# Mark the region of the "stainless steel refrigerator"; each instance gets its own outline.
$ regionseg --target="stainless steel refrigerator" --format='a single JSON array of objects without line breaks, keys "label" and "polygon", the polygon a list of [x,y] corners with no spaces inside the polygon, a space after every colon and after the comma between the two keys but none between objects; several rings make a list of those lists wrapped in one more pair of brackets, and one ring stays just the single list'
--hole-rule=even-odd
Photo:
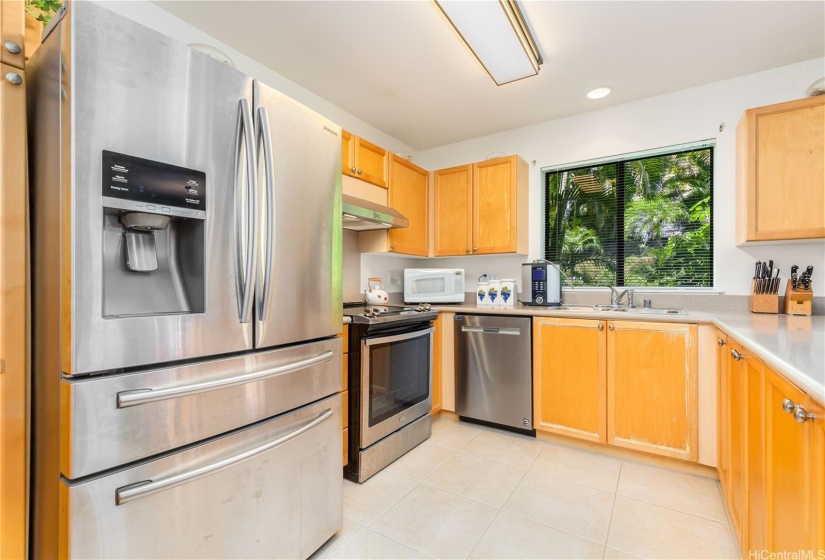
[{"label": "stainless steel refrigerator", "polygon": [[341,302],[341,128],[243,73],[90,2],[74,2],[61,12],[29,65],[33,331],[31,528],[33,557],[188,557],[307,557],[342,524],[341,435]]}]

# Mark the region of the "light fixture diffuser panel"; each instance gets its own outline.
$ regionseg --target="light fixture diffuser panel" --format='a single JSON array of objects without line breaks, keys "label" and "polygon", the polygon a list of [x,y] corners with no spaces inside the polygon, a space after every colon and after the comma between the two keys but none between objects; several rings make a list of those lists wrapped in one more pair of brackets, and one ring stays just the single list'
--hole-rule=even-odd
[{"label": "light fixture diffuser panel", "polygon": [[498,86],[537,74],[539,64],[533,54],[523,30],[512,12],[513,8],[506,0],[501,1],[453,0],[435,0],[441,9]]}]

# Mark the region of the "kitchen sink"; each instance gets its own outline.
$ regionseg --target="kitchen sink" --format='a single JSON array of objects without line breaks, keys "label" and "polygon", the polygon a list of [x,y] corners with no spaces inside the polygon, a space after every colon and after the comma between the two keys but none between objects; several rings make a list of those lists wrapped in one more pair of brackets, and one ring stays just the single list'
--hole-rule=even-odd
[{"label": "kitchen sink", "polygon": [[687,315],[686,311],[682,309],[660,308],[639,308],[621,307],[605,305],[595,306],[600,311],[617,312],[621,313],[655,315]]}]

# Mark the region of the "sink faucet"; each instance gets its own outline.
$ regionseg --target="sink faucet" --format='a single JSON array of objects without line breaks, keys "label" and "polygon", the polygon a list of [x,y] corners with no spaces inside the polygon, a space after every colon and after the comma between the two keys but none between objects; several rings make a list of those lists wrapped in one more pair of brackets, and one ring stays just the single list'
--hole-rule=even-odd
[{"label": "sink faucet", "polygon": [[626,305],[629,307],[634,307],[634,290],[629,288],[624,290],[620,291],[615,288],[611,286],[607,286],[611,291],[611,306],[621,306],[622,299],[626,297]]}]

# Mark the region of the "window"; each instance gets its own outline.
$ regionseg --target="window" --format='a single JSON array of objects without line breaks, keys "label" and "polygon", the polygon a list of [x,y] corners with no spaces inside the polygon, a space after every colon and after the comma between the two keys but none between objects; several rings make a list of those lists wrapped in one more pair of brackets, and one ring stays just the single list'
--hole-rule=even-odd
[{"label": "window", "polygon": [[630,158],[587,166],[545,171],[545,259],[559,264],[572,284],[582,286],[713,287],[712,211],[713,205],[713,147],[694,149],[646,157]]}]

